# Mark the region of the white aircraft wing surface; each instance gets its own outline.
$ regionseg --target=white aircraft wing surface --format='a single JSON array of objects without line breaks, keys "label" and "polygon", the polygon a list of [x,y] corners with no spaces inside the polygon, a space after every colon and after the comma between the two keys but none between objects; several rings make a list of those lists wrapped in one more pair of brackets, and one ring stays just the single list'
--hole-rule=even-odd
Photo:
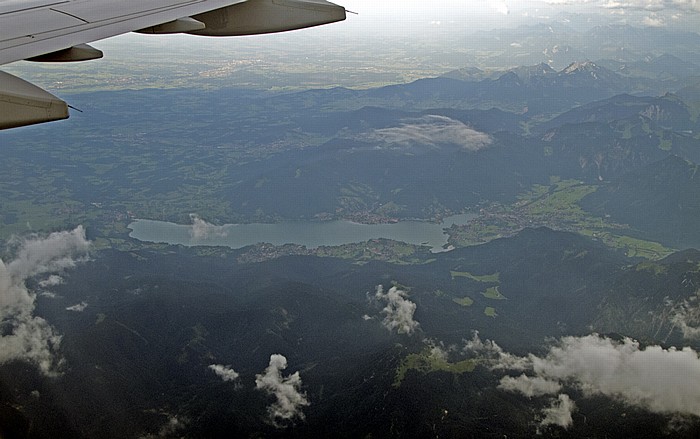
[{"label": "white aircraft wing surface", "polygon": [[[186,33],[209,36],[230,36],[269,33],[303,28],[344,20],[345,8],[323,0],[0,0],[0,65],[22,60],[53,62],[79,61],[100,58],[102,52],[88,45],[89,42],[133,31],[150,34]],[[68,118],[68,107],[63,101],[36,86],[6,73],[0,71],[0,129]]]}]

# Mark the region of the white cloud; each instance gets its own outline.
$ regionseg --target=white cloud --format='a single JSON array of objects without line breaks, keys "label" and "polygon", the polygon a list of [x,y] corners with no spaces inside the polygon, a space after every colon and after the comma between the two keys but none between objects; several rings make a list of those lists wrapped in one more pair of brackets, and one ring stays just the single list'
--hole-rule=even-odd
[{"label": "white cloud", "polygon": [[7,266],[10,275],[15,279],[24,279],[41,274],[55,272],[74,267],[76,263],[75,256],[83,256],[87,251],[89,244],[85,237],[85,231],[81,225],[72,231],[56,232],[43,239],[36,235],[19,240],[20,247],[16,257]]},{"label": "white cloud", "polygon": [[560,391],[562,386],[559,382],[537,376],[531,377],[523,374],[517,377],[505,376],[501,380],[497,388],[504,390],[514,392],[519,392],[530,398],[538,396],[556,394]]},{"label": "white cloud", "polygon": [[71,311],[77,312],[81,312],[85,310],[87,308],[88,304],[87,302],[83,301],[81,303],[67,307],[66,306],[66,310]]},{"label": "white cloud", "polygon": [[3,318],[3,326],[10,326],[12,333],[0,336],[0,364],[12,361],[27,361],[37,366],[42,373],[48,376],[54,376],[63,363],[62,359],[54,355],[60,344],[62,336],[56,333],[52,327],[42,318],[29,315],[17,316],[8,324]]},{"label": "white cloud", "polygon": [[480,339],[478,331],[474,331],[472,340],[465,340],[465,344],[462,352],[468,355],[473,354],[478,355],[482,363],[487,367],[494,370],[507,370],[524,371],[530,367],[530,363],[526,357],[519,357],[504,351],[496,342],[489,340],[483,341]]},{"label": "white cloud", "polygon": [[86,255],[89,245],[82,225],[72,231],[56,232],[44,238],[35,235],[21,239],[13,239],[17,247],[15,259],[6,264],[0,259],[0,326],[3,334],[0,338],[0,364],[12,361],[27,361],[37,366],[43,374],[54,375],[63,361],[55,355],[61,341],[61,336],[42,318],[34,315],[36,294],[27,288],[26,281],[32,277],[53,272],[58,272],[74,266],[78,258]]},{"label": "white cloud", "polygon": [[430,350],[430,355],[431,357],[442,361],[447,362],[449,357],[449,351],[444,348],[443,346],[432,343],[429,342]]},{"label": "white cloud", "polygon": [[567,6],[582,5],[590,5],[609,9],[632,10],[651,11],[676,10],[688,12],[700,12],[700,1],[696,0],[624,0],[620,1],[610,0],[545,0],[546,3],[554,5],[563,5]]},{"label": "white cloud", "polygon": [[643,18],[642,23],[647,26],[652,27],[662,27],[666,25],[665,20],[661,17],[657,15],[650,15],[652,16],[647,16]]},{"label": "white cloud", "polygon": [[217,226],[205,221],[195,214],[190,214],[190,218],[193,224],[190,233],[191,236],[194,241],[198,241],[213,238],[223,238],[228,235],[225,226]]},{"label": "white cloud", "polygon": [[382,323],[389,331],[395,330],[400,334],[405,334],[412,335],[420,324],[412,318],[416,310],[416,304],[407,299],[407,293],[395,287],[390,288],[388,292],[384,293],[382,285],[378,285],[374,296],[377,301],[387,303],[382,312],[384,316]]},{"label": "white cloud", "polygon": [[664,0],[628,0],[626,1],[606,1],[602,2],[602,7],[610,9],[641,10],[650,11],[659,11],[665,9]]},{"label": "white cloud", "polygon": [[544,417],[540,423],[541,428],[551,425],[559,426],[566,429],[573,424],[572,413],[575,409],[575,404],[567,394],[560,394],[556,400],[553,400],[551,405],[543,410]]},{"label": "white cloud", "polygon": [[234,381],[239,377],[239,373],[235,372],[230,366],[226,366],[219,364],[213,364],[208,366],[209,370],[210,369],[225,382]]},{"label": "white cloud", "polygon": [[[515,357],[504,352],[493,342],[481,342],[477,337],[468,343],[471,347],[466,350],[483,353],[484,357],[483,364],[494,370],[513,369],[511,365],[524,366],[527,374],[516,378],[502,377],[499,389],[518,392],[530,397],[556,393],[556,383],[562,387],[569,385],[580,389],[586,396],[603,395],[659,414],[676,414],[700,416],[700,359],[697,352],[688,347],[681,349],[671,348],[665,349],[659,346],[640,347],[639,343],[629,338],[619,341],[593,334],[585,337],[564,337],[542,357],[531,354],[526,357]],[[563,410],[568,402],[560,400],[559,407]],[[498,363],[503,358],[503,364]]]},{"label": "white cloud", "polygon": [[[517,4],[517,2],[502,0],[474,0],[466,2],[462,0],[443,0],[431,3],[424,0],[402,0],[399,8],[395,0],[346,0],[341,2],[343,6],[360,14],[359,18],[369,17],[369,19],[386,18],[390,17],[397,21],[404,21],[408,19],[429,19],[430,21],[441,18],[461,18],[467,16],[489,17],[493,15],[507,15],[509,11],[508,3]],[[391,22],[385,25],[390,26]]]},{"label": "white cloud", "polygon": [[284,356],[277,354],[273,354],[270,358],[269,365],[265,370],[263,374],[256,374],[256,388],[276,397],[276,401],[268,407],[268,412],[272,423],[276,426],[280,426],[277,420],[288,421],[297,418],[304,420],[305,418],[301,408],[310,405],[304,393],[300,393],[301,381],[299,371],[286,377],[282,376],[281,371],[287,368],[287,360]]},{"label": "white cloud", "polygon": [[700,12],[700,0],[672,0],[673,5],[680,10]]},{"label": "white cloud", "polygon": [[446,346],[443,342],[439,342],[433,339],[427,338],[423,341],[430,350],[430,357],[434,358],[441,361],[448,362],[451,353],[454,353],[458,351],[457,346],[453,344]]},{"label": "white cloud", "polygon": [[510,14],[509,13],[509,9],[507,5],[505,0],[487,0],[488,4],[489,7],[494,10],[501,14],[506,15]]},{"label": "white cloud", "polygon": [[621,400],[629,404],[640,406],[657,413],[679,413],[700,416],[700,359],[695,351],[689,348],[678,350],[674,348],[665,349],[659,346],[648,346],[642,350],[638,342],[627,338],[620,342],[596,335],[591,335],[584,337],[564,337],[557,346],[552,347],[546,357],[530,356],[534,373],[545,378],[563,381],[572,380],[588,395],[600,394]]},{"label": "white cloud", "polygon": [[493,141],[489,135],[475,130],[461,122],[444,116],[434,115],[427,115],[419,118],[407,119],[399,126],[374,130],[369,137],[391,145],[408,146],[426,146],[432,148],[437,148],[441,145],[450,144],[456,145],[468,151],[476,151],[491,145]]},{"label": "white cloud", "polygon": [[46,279],[39,282],[39,286],[43,288],[46,288],[51,286],[55,286],[63,283],[63,279],[61,276],[53,274],[54,275],[51,275]]},{"label": "white cloud", "polygon": [[[642,25],[658,27],[666,24],[666,20],[676,17],[694,15],[700,12],[700,0],[541,0],[552,8],[566,9],[588,13],[598,13],[603,11],[613,15],[636,17]],[[650,13],[654,15],[645,15]]]}]

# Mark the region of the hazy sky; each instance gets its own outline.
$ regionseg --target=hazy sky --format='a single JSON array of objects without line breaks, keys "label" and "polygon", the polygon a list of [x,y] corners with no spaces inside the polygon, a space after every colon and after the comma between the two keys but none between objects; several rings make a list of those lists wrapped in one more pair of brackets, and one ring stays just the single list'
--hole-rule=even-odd
[{"label": "hazy sky", "polygon": [[[107,60],[100,61],[132,59],[157,54],[167,63],[175,63],[179,58],[170,54],[179,53],[184,61],[190,60],[194,52],[199,58],[209,55],[211,59],[232,60],[259,58],[257,53],[266,54],[268,62],[272,53],[296,55],[300,47],[317,57],[322,55],[326,61],[339,53],[359,66],[381,70],[382,66],[375,65],[393,56],[401,58],[407,53],[424,54],[445,42],[445,47],[458,41],[462,44],[469,44],[468,35],[480,31],[540,23],[563,22],[581,32],[600,24],[613,23],[660,27],[696,32],[700,31],[700,0],[333,0],[358,15],[349,14],[345,22],[282,34],[229,38],[206,38],[183,35],[153,37],[135,34],[128,34],[96,43],[96,47],[104,50]],[[463,67],[467,61],[453,58],[442,70]],[[61,70],[69,70],[73,66],[60,65]],[[326,50],[329,45],[337,46],[339,50]],[[387,61],[388,66],[395,64],[396,59]],[[374,56],[366,56],[370,47]],[[75,65],[75,69],[82,70],[82,65]]]},{"label": "hazy sky", "polygon": [[517,0],[441,0],[437,1],[417,0],[338,0],[337,3],[360,14],[355,20],[365,22],[379,22],[388,27],[405,27],[409,24],[419,22],[441,25],[459,21],[466,26],[482,29],[513,26],[527,20],[552,18],[561,13],[573,13],[596,14],[621,22],[642,26],[682,26],[696,32],[698,28],[690,24],[697,24],[700,11],[700,0]]},{"label": "hazy sky", "polygon": [[[349,14],[345,22],[274,36],[251,37],[254,39],[263,38],[266,43],[290,42],[295,38],[309,36],[327,38],[330,44],[334,38],[349,39],[378,39],[390,37],[419,42],[434,38],[439,32],[444,35],[467,34],[474,32],[544,22],[573,20],[576,13],[579,28],[608,23],[630,24],[636,26],[671,27],[682,30],[697,32],[700,28],[700,0],[484,0],[333,0],[358,15]],[[178,44],[199,41],[190,37],[176,37],[173,44]],[[138,40],[134,35],[118,37],[116,41]],[[168,37],[160,38],[153,43],[168,41]],[[211,40],[210,45],[218,44]],[[246,44],[242,41],[236,44]]]}]

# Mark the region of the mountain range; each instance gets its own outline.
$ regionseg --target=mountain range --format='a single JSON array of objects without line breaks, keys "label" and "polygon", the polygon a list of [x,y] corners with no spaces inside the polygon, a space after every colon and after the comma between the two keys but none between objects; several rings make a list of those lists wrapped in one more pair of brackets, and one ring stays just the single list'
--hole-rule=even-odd
[{"label": "mountain range", "polygon": [[[697,341],[687,340],[672,319],[681,305],[696,296],[700,259],[697,251],[677,253],[657,263],[637,262],[583,237],[542,228],[525,230],[514,237],[438,255],[423,265],[405,266],[374,262],[361,266],[333,258],[288,257],[257,264],[236,264],[234,250],[207,257],[198,256],[193,249],[170,247],[167,252],[147,250],[132,252],[103,251],[70,272],[64,283],[50,289],[56,296],[39,298],[37,310],[62,334],[61,354],[65,362],[60,375],[46,380],[19,362],[0,367],[3,434],[14,437],[101,437],[159,435],[170,424],[174,434],[189,436],[252,435],[305,437],[332,434],[381,437],[437,434],[458,437],[469,427],[484,437],[525,436],[535,434],[537,413],[547,401],[519,396],[499,387],[499,369],[489,369],[486,357],[470,357],[462,347],[477,332],[481,340],[491,340],[511,355],[539,354],[549,338],[591,333],[624,334],[650,344],[689,344],[697,347]],[[566,435],[580,438],[611,431],[648,437],[664,435],[673,416],[648,412],[624,398],[589,395],[572,387],[570,393],[578,408]],[[309,404],[300,423],[279,427],[264,422],[268,398],[254,386],[255,375],[264,369],[270,354],[283,353],[292,371],[299,371]],[[408,292],[404,299],[415,305],[416,332],[397,335],[384,327],[376,286],[393,284]],[[234,382],[223,381],[208,368],[213,364],[223,364],[237,372]],[[696,422],[674,432],[674,437],[693,437],[698,427]],[[447,357],[430,361],[429,351],[440,348]],[[66,306],[78,302],[87,304],[80,312],[66,310]],[[471,365],[460,373],[454,364]],[[508,422],[492,422],[507,413]]]},{"label": "mountain range", "polygon": [[[698,88],[691,75],[697,59],[653,54],[647,61],[621,59],[612,38],[622,32],[636,51],[659,32],[629,33],[623,26],[595,30],[607,61],[540,64],[494,71],[471,68],[413,82],[361,90],[344,88],[275,91],[234,88],[91,92],[70,96],[85,112],[74,125],[14,131],[4,135],[0,168],[0,230],[4,243],[0,288],[17,312],[2,314],[0,332],[13,340],[37,342],[13,357],[0,356],[0,437],[90,437],[534,437],[698,437],[698,384],[700,245]],[[130,238],[127,226],[136,218],[191,224],[190,234],[236,233],[222,224],[350,220],[390,226],[407,220],[436,222],[455,213],[471,213],[468,223],[446,229],[451,247],[435,254],[426,245],[403,245],[381,239],[324,249],[261,244],[240,249],[146,243]],[[523,47],[567,31],[580,38],[577,26],[507,30],[502,38],[519,38]],[[585,48],[564,40],[556,51],[564,58]]]}]

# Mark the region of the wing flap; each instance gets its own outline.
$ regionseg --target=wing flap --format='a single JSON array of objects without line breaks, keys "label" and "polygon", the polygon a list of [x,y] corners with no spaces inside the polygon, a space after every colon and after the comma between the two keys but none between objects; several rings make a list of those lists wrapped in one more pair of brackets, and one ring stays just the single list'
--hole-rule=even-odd
[{"label": "wing flap", "polygon": [[60,13],[51,9],[43,8],[45,9],[29,10],[7,14],[0,16],[2,30],[0,38],[0,43],[4,46],[9,46],[23,43],[30,43],[34,40],[42,38],[42,35],[63,30],[68,32],[72,29],[84,24],[85,22],[71,16]]},{"label": "wing flap", "polygon": [[201,0],[179,0],[159,1],[127,0],[111,1],[79,0],[52,7],[56,10],[79,18],[90,23],[96,23],[104,21],[111,21],[117,19],[123,19],[135,16],[141,16],[152,14],[188,5],[205,3]]},{"label": "wing flap", "polygon": [[0,15],[1,15],[19,12],[35,9],[56,6],[62,4],[69,3],[70,0],[5,0],[0,3]]},{"label": "wing flap", "polygon": [[78,45],[129,32],[156,27],[188,17],[204,22],[207,28],[192,32],[202,35],[221,36],[245,35],[297,29],[329,23],[345,19],[345,9],[324,0],[26,0],[0,0],[0,65],[60,51]]},{"label": "wing flap", "polygon": [[346,17],[345,8],[324,0],[250,0],[243,3],[215,10],[193,17],[207,25],[204,29],[188,33],[209,36],[227,36],[248,35],[279,32],[315,26],[344,20]]},{"label": "wing flap", "polygon": [[56,5],[28,2],[29,7],[34,4],[39,6],[28,8],[15,5],[15,9],[6,8],[6,13],[0,15],[0,65],[58,51],[82,44],[117,35],[162,24],[167,22],[244,2],[245,0],[72,0],[67,3]]}]

